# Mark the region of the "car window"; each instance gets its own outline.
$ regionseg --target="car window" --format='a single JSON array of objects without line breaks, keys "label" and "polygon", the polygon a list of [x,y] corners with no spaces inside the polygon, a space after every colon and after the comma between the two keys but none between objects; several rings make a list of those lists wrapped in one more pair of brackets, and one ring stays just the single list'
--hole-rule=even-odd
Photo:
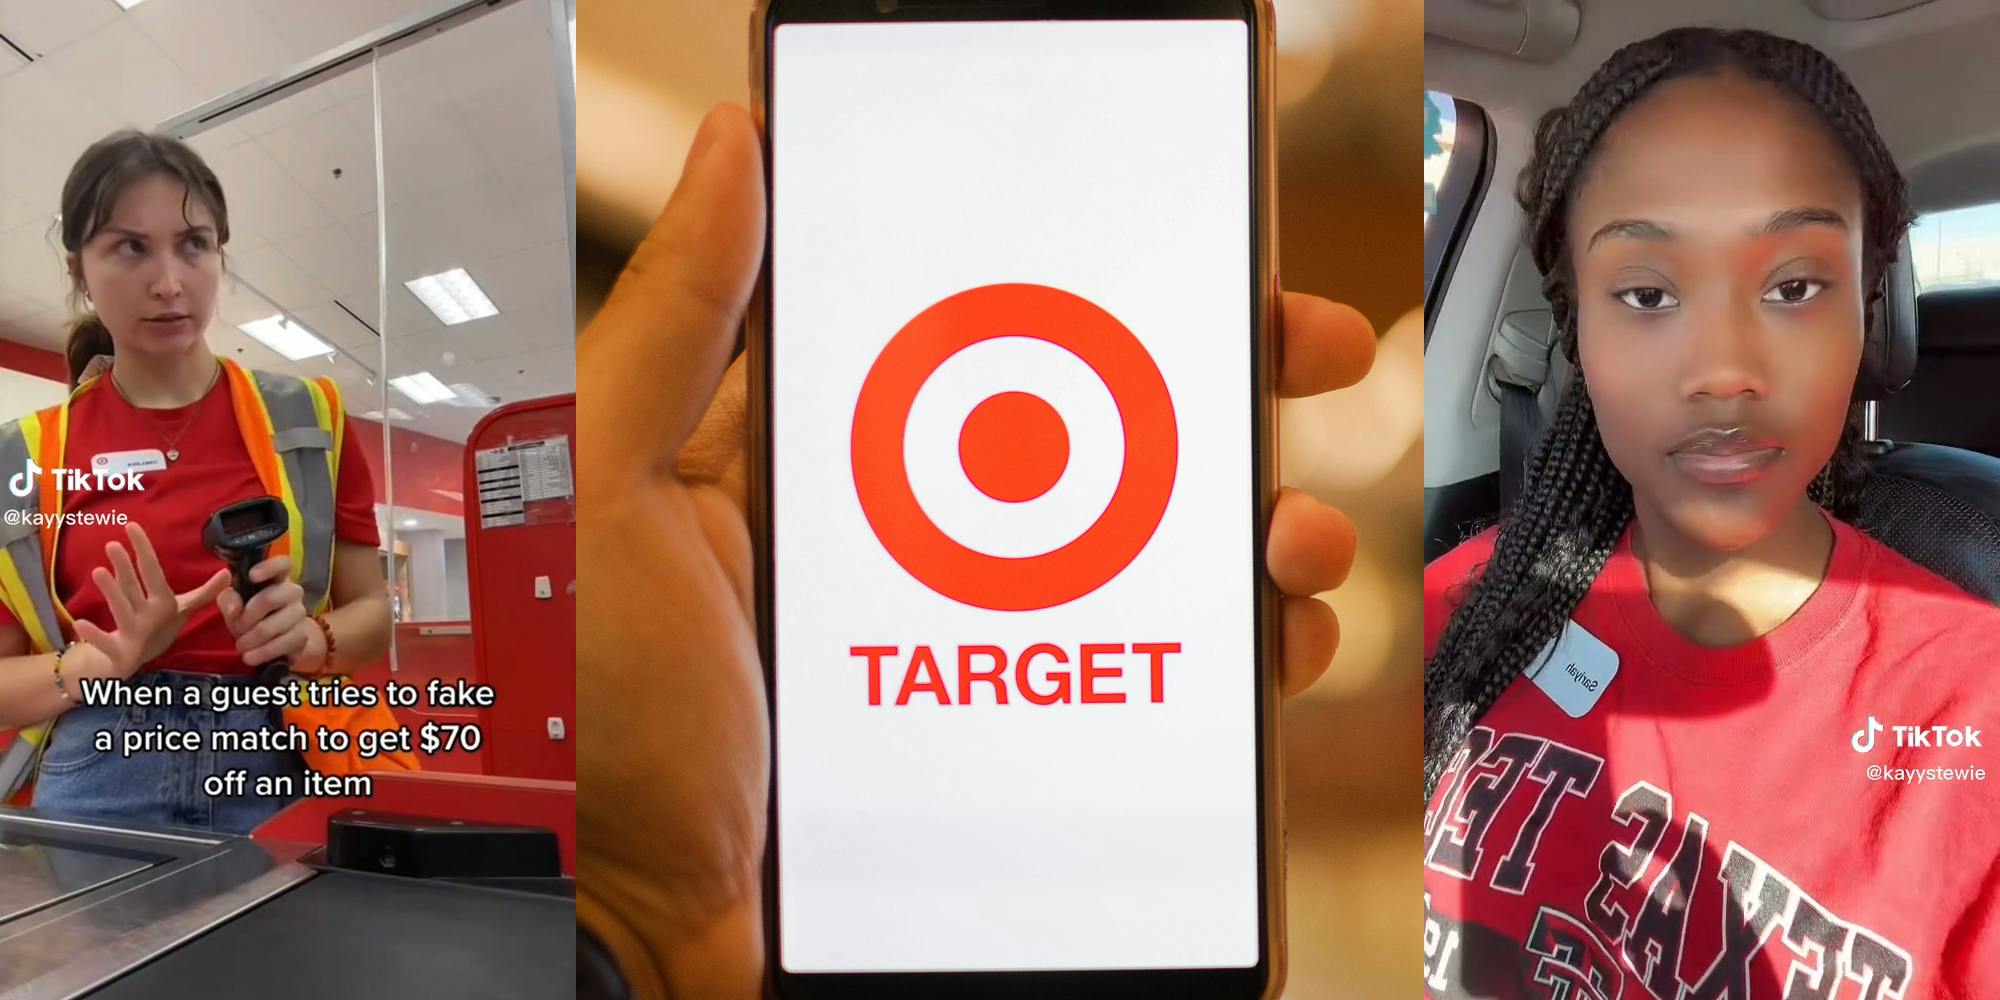
[{"label": "car window", "polygon": [[1913,268],[1919,293],[1937,288],[2000,285],[2000,203],[1991,203],[1921,215],[1909,233]]},{"label": "car window", "polygon": [[1424,96],[1424,142],[1423,165],[1424,189],[1424,219],[1427,232],[1431,220],[1437,213],[1437,199],[1456,140],[1456,116],[1455,103],[1448,95],[1428,90]]}]

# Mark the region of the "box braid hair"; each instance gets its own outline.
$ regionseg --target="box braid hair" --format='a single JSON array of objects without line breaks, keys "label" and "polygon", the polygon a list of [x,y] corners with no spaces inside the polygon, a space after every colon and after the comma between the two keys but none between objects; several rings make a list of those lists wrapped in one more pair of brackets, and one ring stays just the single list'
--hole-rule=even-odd
[{"label": "box braid hair", "polygon": [[[1863,277],[1872,310],[1881,297],[1881,280],[1911,219],[1906,186],[1859,93],[1832,60],[1809,45],[1750,30],[1680,28],[1625,46],[1603,63],[1568,104],[1540,118],[1531,159],[1520,175],[1516,196],[1527,216],[1527,236],[1560,344],[1573,369],[1552,420],[1529,460],[1523,487],[1503,517],[1493,551],[1451,616],[1425,671],[1425,795],[1427,801],[1472,726],[1562,628],[1606,563],[1634,513],[1632,491],[1604,448],[1578,355],[1567,225],[1568,204],[1596,144],[1614,119],[1662,80],[1729,69],[1777,87],[1817,114],[1849,157],[1863,188],[1865,211]],[[1808,488],[1808,496],[1838,518],[1854,520],[1865,470],[1855,406],[1833,457]]]}]

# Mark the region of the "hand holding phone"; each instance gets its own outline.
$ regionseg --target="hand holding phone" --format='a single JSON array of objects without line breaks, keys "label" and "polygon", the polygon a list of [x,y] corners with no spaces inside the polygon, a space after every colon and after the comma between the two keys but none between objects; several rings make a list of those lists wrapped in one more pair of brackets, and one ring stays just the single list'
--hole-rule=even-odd
[{"label": "hand holding phone", "polygon": [[[676,192],[579,343],[580,440],[601,457],[578,463],[578,501],[593,513],[577,523],[580,585],[593,595],[578,608],[579,719],[594,735],[579,744],[579,779],[594,790],[579,806],[579,918],[596,930],[632,979],[665,977],[668,995],[757,997],[765,970],[760,890],[769,779],[769,724],[753,619],[752,554],[746,516],[747,452],[742,364],[728,364],[763,254],[763,168],[755,122],[740,108],[723,106],[704,121]],[[1312,597],[1344,579],[1354,551],[1353,528],[1342,513],[1287,489],[1272,516],[1265,563],[1284,599],[1281,674],[1286,695],[1305,689],[1326,669],[1338,639],[1332,610]],[[1364,376],[1373,358],[1373,331],[1355,311],[1313,296],[1284,296],[1278,389],[1285,396],[1310,395],[1351,384]]]}]

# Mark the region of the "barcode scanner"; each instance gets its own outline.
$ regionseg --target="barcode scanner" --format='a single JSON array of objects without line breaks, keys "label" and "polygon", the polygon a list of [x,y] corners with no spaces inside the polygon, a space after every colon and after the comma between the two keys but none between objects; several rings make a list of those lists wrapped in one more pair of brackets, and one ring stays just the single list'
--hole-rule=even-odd
[{"label": "barcode scanner", "polygon": [[[289,517],[283,501],[275,497],[263,496],[230,504],[215,512],[203,528],[203,545],[228,565],[236,591],[245,603],[270,583],[250,580],[250,570],[264,560],[269,547],[289,530]],[[275,685],[289,673],[289,659],[279,658],[259,667],[257,683],[264,686]]]}]

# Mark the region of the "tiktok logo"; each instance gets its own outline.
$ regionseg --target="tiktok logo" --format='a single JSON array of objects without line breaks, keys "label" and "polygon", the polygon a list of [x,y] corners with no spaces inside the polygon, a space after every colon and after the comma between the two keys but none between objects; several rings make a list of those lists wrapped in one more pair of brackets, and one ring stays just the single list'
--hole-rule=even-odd
[{"label": "tiktok logo", "polygon": [[35,481],[43,471],[30,457],[26,462],[24,471],[13,476],[9,481],[9,489],[16,497],[25,497],[34,491]]},{"label": "tiktok logo", "polygon": [[1865,727],[1855,731],[1851,738],[1851,746],[1857,753],[1866,753],[1872,750],[1875,744],[1875,735],[1883,730],[1884,726],[1871,715],[1868,719]]}]

